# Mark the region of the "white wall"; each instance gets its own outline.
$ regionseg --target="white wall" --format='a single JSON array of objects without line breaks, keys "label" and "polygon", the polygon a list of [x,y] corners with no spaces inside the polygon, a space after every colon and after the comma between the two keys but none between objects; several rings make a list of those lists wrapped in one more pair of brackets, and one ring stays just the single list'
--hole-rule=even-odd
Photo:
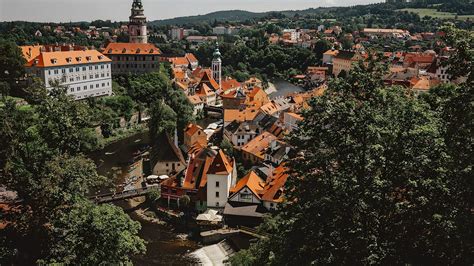
[{"label": "white wall", "polygon": [[111,62],[106,63],[82,64],[42,68],[31,67],[30,72],[42,79],[47,89],[52,89],[52,82],[57,79],[60,83],[60,84],[68,87],[68,93],[78,99],[82,99],[90,97],[104,96],[108,96],[112,94],[112,85]]},{"label": "white wall", "polygon": [[[225,205],[229,196],[229,193],[232,181],[231,180],[231,174],[226,175],[208,174],[207,177],[207,206],[210,208],[224,208]],[[216,192],[220,193],[218,198]],[[219,185],[217,186],[216,182],[219,182]]]}]

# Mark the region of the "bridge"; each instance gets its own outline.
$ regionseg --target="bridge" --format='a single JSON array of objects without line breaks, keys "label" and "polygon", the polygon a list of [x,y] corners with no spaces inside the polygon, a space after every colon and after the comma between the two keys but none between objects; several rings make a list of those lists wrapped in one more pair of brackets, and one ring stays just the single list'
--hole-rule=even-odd
[{"label": "bridge", "polygon": [[94,201],[97,204],[107,203],[112,202],[139,197],[144,196],[149,192],[152,190],[157,189],[159,190],[161,188],[158,186],[148,186],[148,187],[129,190],[121,192],[112,193],[108,193],[97,195],[90,197],[90,200]]},{"label": "bridge", "polygon": [[208,112],[212,112],[216,113],[223,114],[223,107],[212,106],[206,105],[204,106],[204,110]]}]

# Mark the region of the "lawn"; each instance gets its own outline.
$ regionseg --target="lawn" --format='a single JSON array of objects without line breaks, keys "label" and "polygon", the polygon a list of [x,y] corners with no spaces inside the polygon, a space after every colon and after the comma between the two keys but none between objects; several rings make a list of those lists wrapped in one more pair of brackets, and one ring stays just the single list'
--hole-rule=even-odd
[{"label": "lawn", "polygon": [[[424,16],[429,16],[437,18],[446,19],[453,19],[457,16],[456,15],[455,13],[443,12],[439,12],[435,9],[423,8],[404,8],[406,9],[401,9],[398,11],[406,11],[418,14],[421,18],[426,17]],[[457,17],[460,20],[467,20],[468,18],[472,20],[474,19],[474,15],[461,15]]]}]

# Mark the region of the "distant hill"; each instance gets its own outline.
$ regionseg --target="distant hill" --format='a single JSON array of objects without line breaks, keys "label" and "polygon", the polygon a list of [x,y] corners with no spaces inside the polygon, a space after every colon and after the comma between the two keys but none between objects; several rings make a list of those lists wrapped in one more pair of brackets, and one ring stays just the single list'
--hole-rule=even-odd
[{"label": "distant hill", "polygon": [[322,8],[311,8],[303,10],[290,10],[280,11],[258,12],[253,12],[241,10],[237,10],[219,11],[210,13],[203,15],[180,17],[170,19],[158,20],[152,21],[151,24],[159,26],[162,25],[181,25],[190,23],[191,24],[203,22],[212,22],[216,20],[221,22],[224,21],[244,21],[248,19],[254,19],[263,17],[269,15],[273,13],[279,13],[289,17],[293,16],[296,14],[302,15],[313,14],[318,14],[336,9],[332,7],[328,8],[320,7]]},{"label": "distant hill", "polygon": [[268,13],[257,13],[248,11],[240,10],[230,10],[226,11],[219,11],[210,13],[203,15],[190,16],[173,18],[172,19],[158,20],[151,22],[152,25],[180,25],[190,23],[209,22],[213,22],[214,20],[223,21],[244,21],[248,19],[260,18],[266,15]]}]

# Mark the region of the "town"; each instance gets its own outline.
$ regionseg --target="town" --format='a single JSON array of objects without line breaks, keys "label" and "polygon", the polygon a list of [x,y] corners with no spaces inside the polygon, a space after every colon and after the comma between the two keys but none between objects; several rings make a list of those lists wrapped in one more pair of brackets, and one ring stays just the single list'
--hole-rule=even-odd
[{"label": "town", "polygon": [[[344,264],[358,263],[472,264],[472,171],[472,85],[473,1],[418,1],[390,1],[365,6],[321,8],[296,11],[233,14],[218,20],[199,16],[149,22],[146,1],[133,0],[128,22],[99,21],[74,23],[0,22],[1,156],[0,206],[4,214],[0,220],[2,251],[1,264],[61,263],[72,264],[100,264],[104,263],[238,265],[283,264]],[[97,246],[119,245],[100,252],[82,240],[98,233]],[[390,251],[376,250],[372,258],[367,248],[379,245],[390,245]],[[388,239],[391,225],[382,221],[387,215],[398,241]],[[404,242],[412,244],[406,254],[401,251]],[[432,9],[432,16],[416,13]],[[291,256],[292,247],[298,247],[297,255]],[[436,241],[426,236],[436,231]],[[358,232],[371,232],[368,238]],[[377,237],[389,241],[377,243]]]}]

